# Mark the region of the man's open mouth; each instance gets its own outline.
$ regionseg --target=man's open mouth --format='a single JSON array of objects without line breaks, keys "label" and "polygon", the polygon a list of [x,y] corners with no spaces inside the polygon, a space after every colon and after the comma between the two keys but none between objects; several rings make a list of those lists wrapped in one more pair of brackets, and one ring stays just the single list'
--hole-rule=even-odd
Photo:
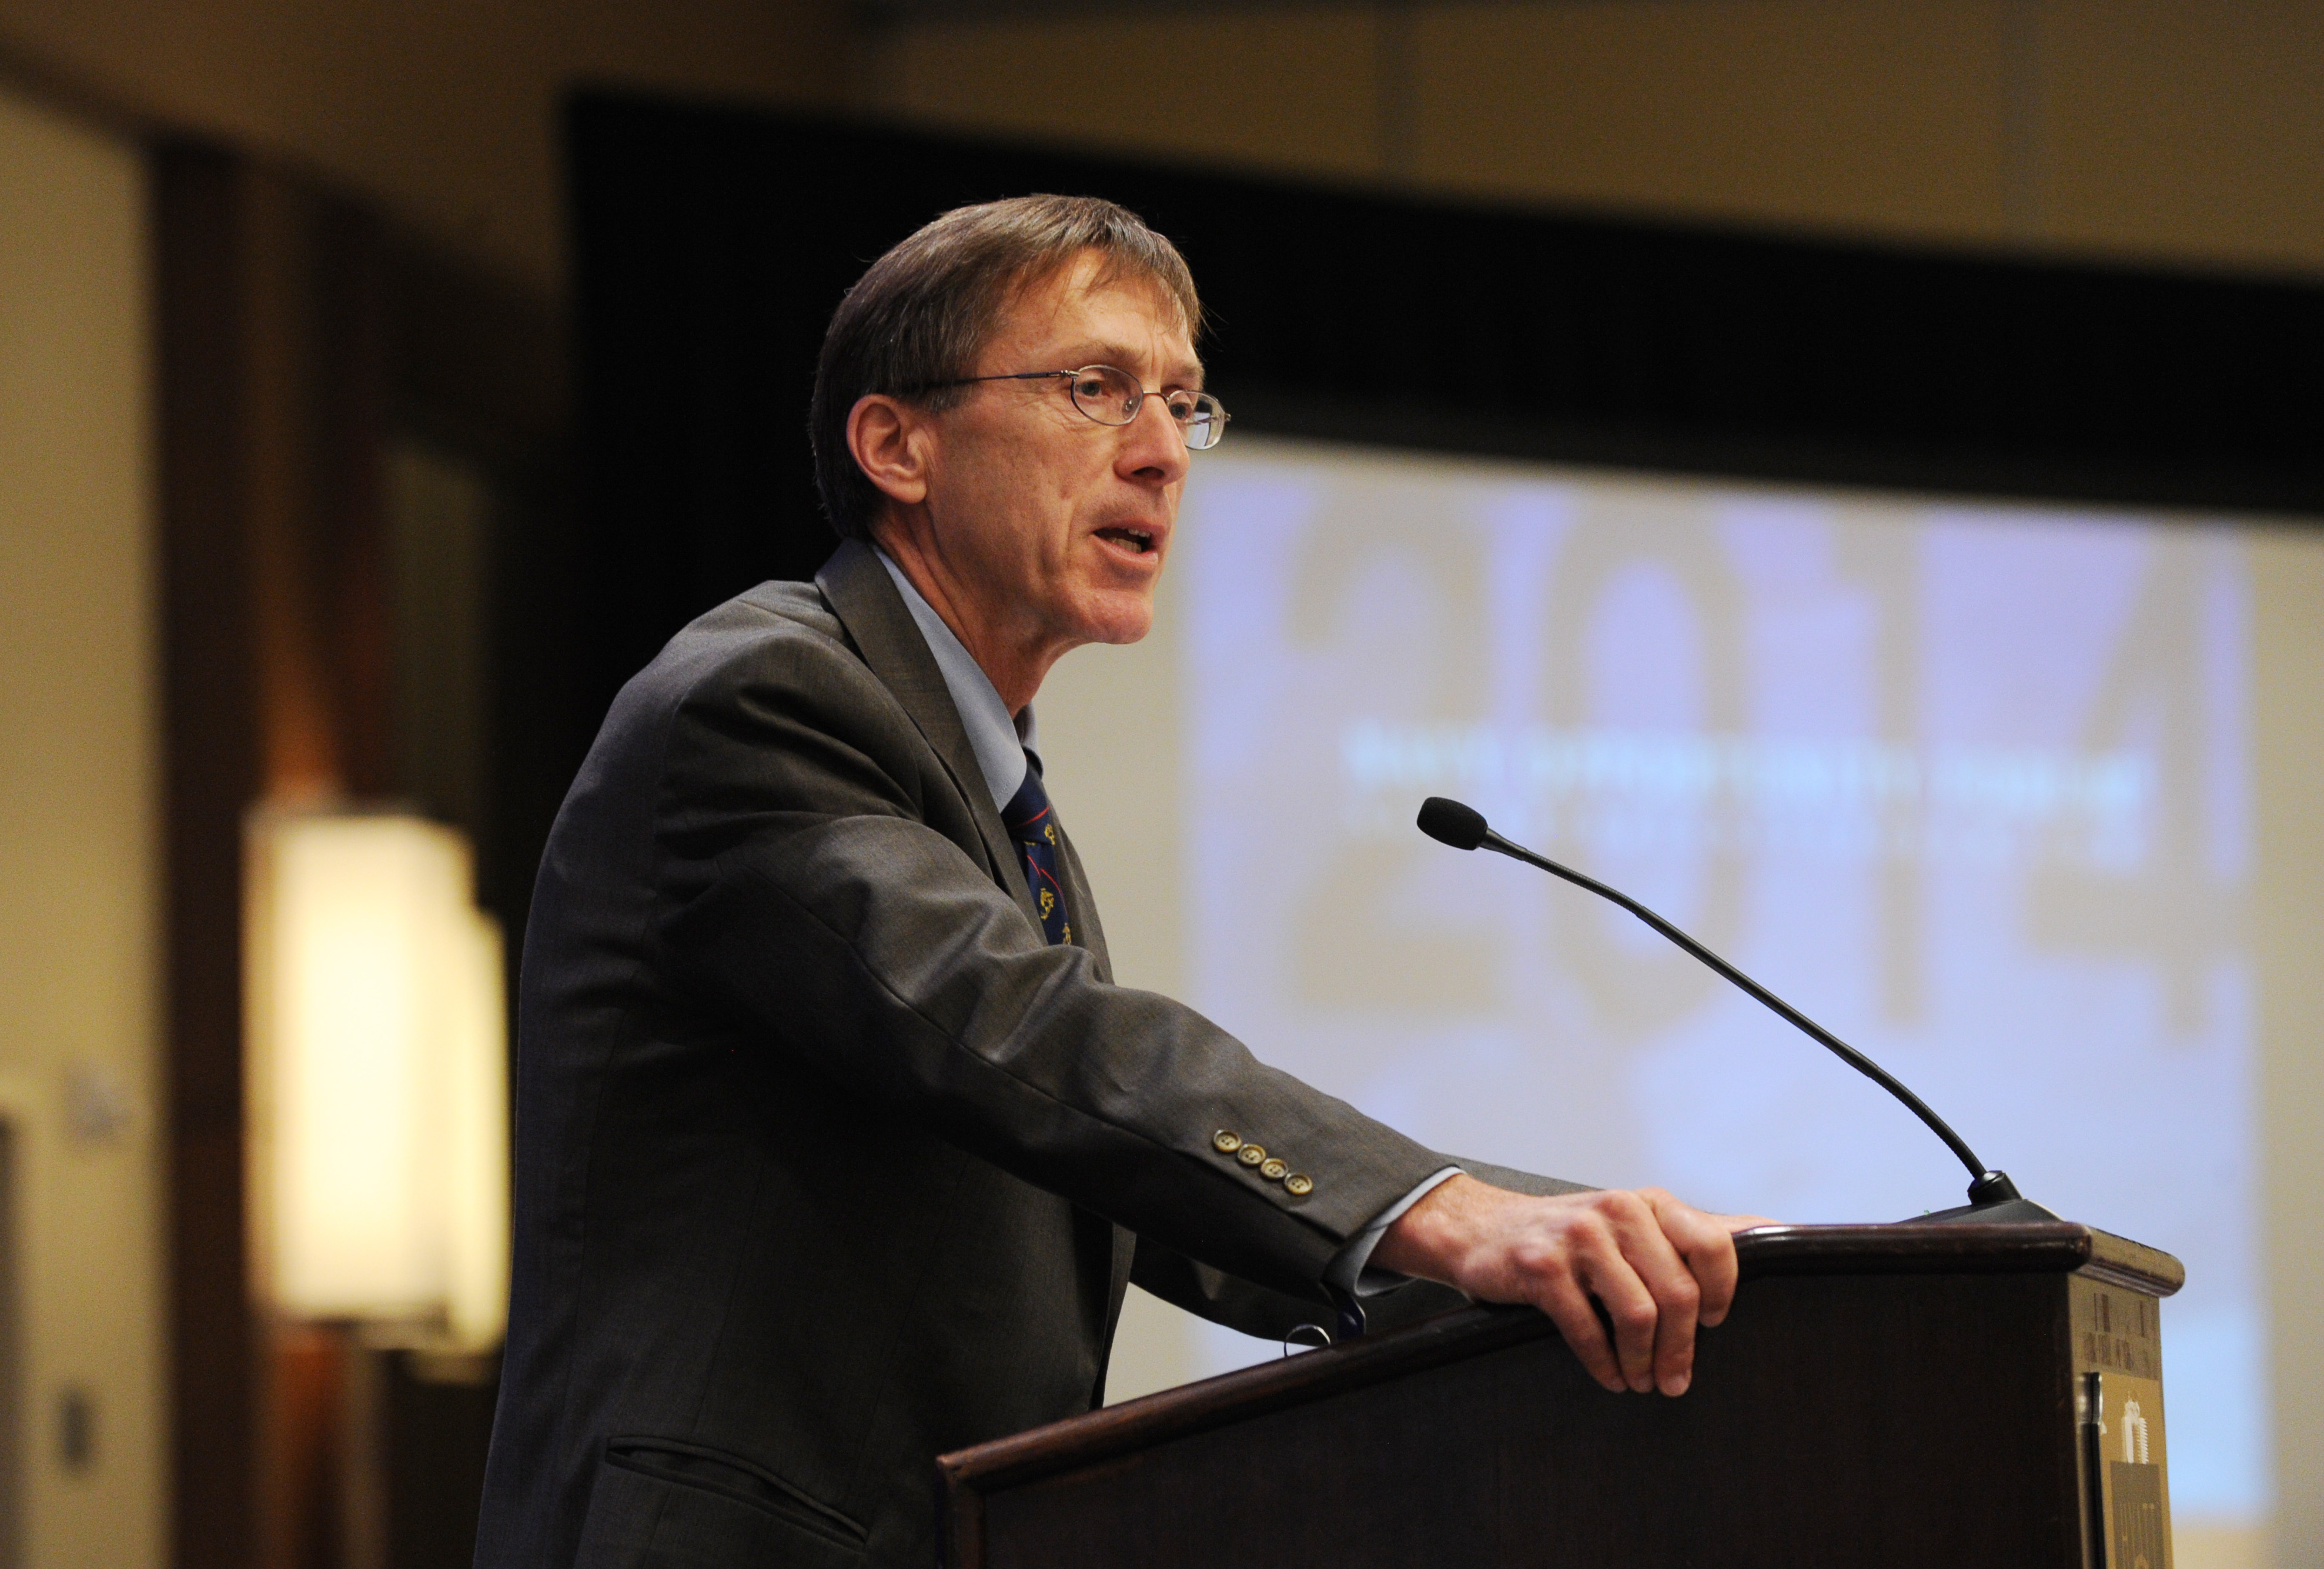
[{"label": "man's open mouth", "polygon": [[1098,537],[1139,554],[1151,553],[1155,548],[1156,531],[1144,529],[1125,526],[1103,529],[1098,531]]}]

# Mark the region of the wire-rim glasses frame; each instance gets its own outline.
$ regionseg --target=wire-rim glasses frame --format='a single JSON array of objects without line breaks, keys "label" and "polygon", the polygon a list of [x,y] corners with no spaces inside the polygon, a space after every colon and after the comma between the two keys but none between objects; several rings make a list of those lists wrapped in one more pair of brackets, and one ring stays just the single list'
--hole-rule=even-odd
[{"label": "wire-rim glasses frame", "polygon": [[1093,421],[1119,428],[1133,423],[1148,398],[1159,398],[1190,450],[1204,450],[1218,445],[1230,417],[1213,394],[1183,390],[1148,391],[1130,373],[1111,365],[1094,365],[1074,370],[1037,371],[964,377],[921,384],[912,392],[928,392],[989,382],[1067,378],[1072,383],[1067,390],[1074,406]]}]

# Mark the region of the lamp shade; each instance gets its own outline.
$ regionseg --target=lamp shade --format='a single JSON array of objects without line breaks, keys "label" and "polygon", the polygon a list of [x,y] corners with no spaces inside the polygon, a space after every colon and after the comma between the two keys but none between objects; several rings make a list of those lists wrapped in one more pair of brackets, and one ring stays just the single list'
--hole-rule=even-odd
[{"label": "lamp shade", "polygon": [[254,820],[250,837],[248,1001],[253,1217],[262,1289],[289,1315],[407,1325],[429,1343],[479,1349],[497,1343],[505,1321],[508,1231],[505,1026],[498,929],[474,905],[471,854],[457,833],[420,817],[390,814],[265,813]]}]

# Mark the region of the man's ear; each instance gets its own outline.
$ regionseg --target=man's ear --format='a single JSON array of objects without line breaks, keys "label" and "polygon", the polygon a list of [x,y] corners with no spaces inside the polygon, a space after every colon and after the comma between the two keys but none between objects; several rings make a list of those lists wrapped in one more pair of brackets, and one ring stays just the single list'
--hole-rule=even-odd
[{"label": "man's ear", "polygon": [[929,485],[928,467],[935,442],[927,413],[887,394],[873,393],[862,396],[850,410],[845,434],[853,458],[872,483],[891,501],[914,506],[926,499]]}]

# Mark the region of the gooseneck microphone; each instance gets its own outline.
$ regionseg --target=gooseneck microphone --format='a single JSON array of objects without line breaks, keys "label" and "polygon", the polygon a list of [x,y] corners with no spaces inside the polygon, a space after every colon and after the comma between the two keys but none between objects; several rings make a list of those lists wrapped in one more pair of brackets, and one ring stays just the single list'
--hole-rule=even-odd
[{"label": "gooseneck microphone", "polygon": [[1613,888],[1511,842],[1492,830],[1482,815],[1462,802],[1432,796],[1421,806],[1416,826],[1433,839],[1466,852],[1484,847],[1549,872],[1620,906],[1882,1086],[1922,1120],[1960,1158],[1973,1178],[1968,1188],[1969,1206],[1925,1218],[2002,1218],[1992,1212],[2007,1205],[2015,1211],[2013,1218],[2055,1219],[2050,1212],[2024,1199],[2006,1174],[1987,1168],[1963,1139],[1912,1091],[1864,1054],[1848,1045],[1656,913]]}]

